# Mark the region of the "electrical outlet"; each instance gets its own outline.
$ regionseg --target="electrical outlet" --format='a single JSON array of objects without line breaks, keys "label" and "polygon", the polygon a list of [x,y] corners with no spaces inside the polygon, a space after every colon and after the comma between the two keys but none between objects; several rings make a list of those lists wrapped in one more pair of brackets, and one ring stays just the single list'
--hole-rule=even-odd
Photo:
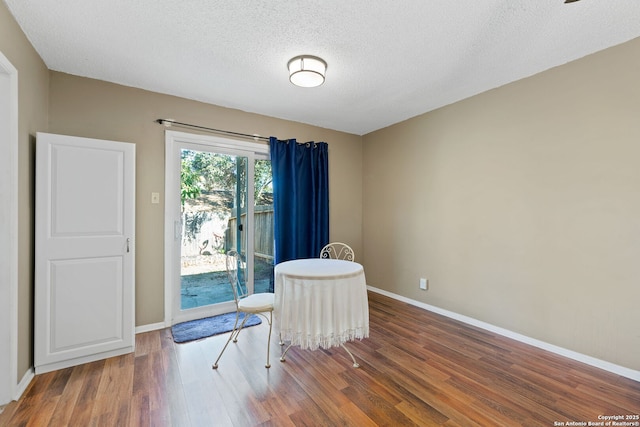
[{"label": "electrical outlet", "polygon": [[151,195],[151,203],[154,204],[158,204],[160,200],[160,194],[157,192],[152,192]]},{"label": "electrical outlet", "polygon": [[420,278],[419,286],[421,290],[428,290],[428,279],[424,278]]}]

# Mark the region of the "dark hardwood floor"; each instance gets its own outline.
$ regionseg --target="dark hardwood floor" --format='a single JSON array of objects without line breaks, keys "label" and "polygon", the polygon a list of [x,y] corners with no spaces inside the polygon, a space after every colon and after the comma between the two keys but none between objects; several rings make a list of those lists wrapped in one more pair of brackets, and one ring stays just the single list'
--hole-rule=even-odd
[{"label": "dark hardwood floor", "polygon": [[0,426],[334,426],[418,425],[475,426],[553,426],[604,421],[601,416],[630,416],[625,422],[640,422],[632,418],[640,413],[640,383],[544,351],[446,318],[374,293],[370,293],[370,338],[348,344],[362,367],[355,369],[343,348],[313,351],[290,350],[285,363],[279,362],[280,348],[274,339],[271,350],[272,368],[264,369],[267,325],[263,324],[243,331],[237,344],[231,344],[221,360],[218,371],[210,368],[227,335],[185,344],[174,344],[169,329],[137,335],[136,353],[37,376],[19,401],[10,403],[0,415]]}]

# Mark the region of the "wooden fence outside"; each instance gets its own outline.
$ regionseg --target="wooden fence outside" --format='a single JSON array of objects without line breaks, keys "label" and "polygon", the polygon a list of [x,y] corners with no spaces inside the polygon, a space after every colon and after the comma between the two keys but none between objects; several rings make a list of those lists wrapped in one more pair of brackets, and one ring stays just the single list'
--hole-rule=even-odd
[{"label": "wooden fence outside", "polygon": [[[254,256],[268,260],[273,260],[274,250],[273,209],[273,205],[262,205],[254,207],[254,224],[255,228],[254,247]],[[227,250],[236,246],[236,239],[238,226],[237,217],[234,216],[228,219],[228,227],[225,233],[225,248]],[[246,224],[246,212],[241,215],[243,225]]]}]

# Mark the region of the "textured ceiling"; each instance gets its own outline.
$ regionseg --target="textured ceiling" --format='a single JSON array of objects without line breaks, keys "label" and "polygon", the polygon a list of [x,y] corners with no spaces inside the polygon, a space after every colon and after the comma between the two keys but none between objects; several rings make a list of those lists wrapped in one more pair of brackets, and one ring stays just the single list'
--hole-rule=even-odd
[{"label": "textured ceiling", "polygon": [[[583,0],[565,5],[563,0],[347,0],[235,0],[4,0],[20,26],[50,69],[219,105],[362,135],[372,131],[505,84],[640,36],[640,0]],[[289,83],[286,65],[289,59],[302,53],[323,57],[328,63],[326,83],[316,88],[298,88]],[[177,111],[173,118],[181,120]]]}]

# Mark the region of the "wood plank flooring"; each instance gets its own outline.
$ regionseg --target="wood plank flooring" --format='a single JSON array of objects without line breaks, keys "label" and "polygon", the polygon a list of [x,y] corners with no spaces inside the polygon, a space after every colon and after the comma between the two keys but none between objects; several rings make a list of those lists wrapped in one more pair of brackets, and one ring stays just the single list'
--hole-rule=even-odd
[{"label": "wood plank flooring", "polygon": [[272,369],[264,369],[267,325],[263,324],[243,331],[238,343],[230,345],[220,362],[219,370],[212,370],[211,365],[226,339],[225,335],[185,344],[174,344],[169,329],[137,335],[135,353],[36,376],[20,401],[9,404],[0,416],[0,426],[390,426],[405,425],[436,426],[554,426],[603,421],[598,417],[603,415],[637,416],[640,412],[640,383],[544,351],[370,292],[370,338],[347,344],[362,366],[356,370],[342,348],[314,351],[289,350],[285,364],[279,361],[281,349],[276,342],[271,342]]}]

